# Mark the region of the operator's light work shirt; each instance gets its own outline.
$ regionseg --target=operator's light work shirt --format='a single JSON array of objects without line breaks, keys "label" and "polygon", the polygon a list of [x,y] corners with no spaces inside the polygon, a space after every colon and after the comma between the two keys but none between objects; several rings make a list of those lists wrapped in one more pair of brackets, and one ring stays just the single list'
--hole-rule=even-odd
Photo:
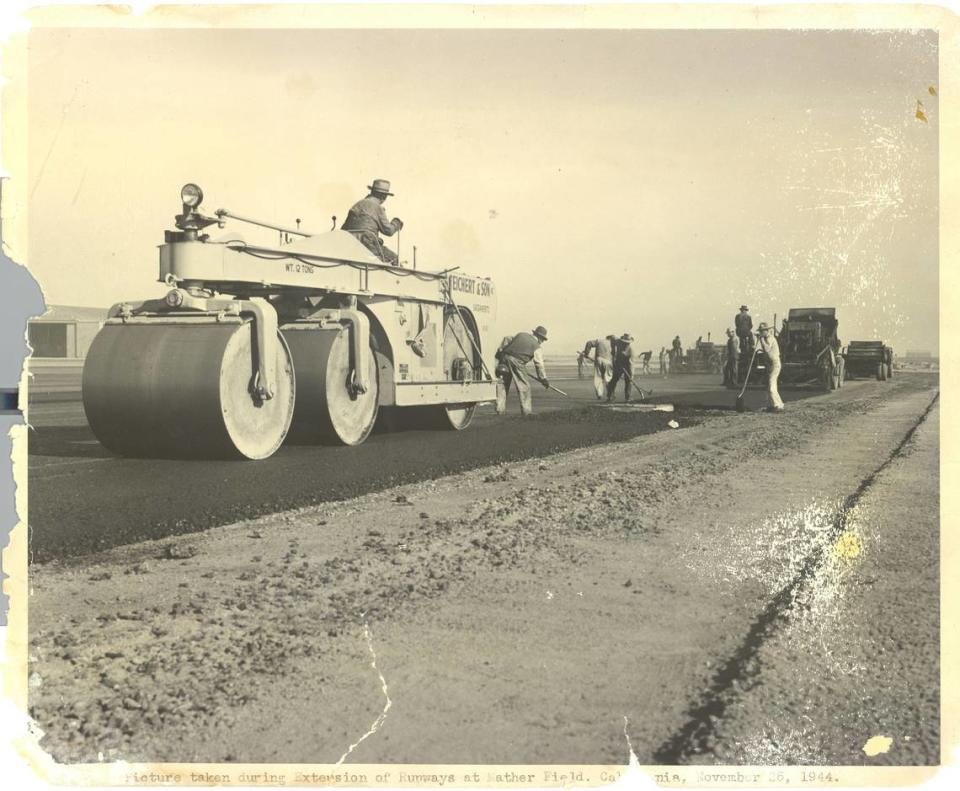
[{"label": "operator's light work shirt", "polygon": [[347,217],[342,226],[343,230],[358,232],[367,231],[375,233],[379,231],[385,235],[390,236],[396,232],[396,226],[388,220],[383,204],[377,199],[371,196],[358,201],[349,211]]}]

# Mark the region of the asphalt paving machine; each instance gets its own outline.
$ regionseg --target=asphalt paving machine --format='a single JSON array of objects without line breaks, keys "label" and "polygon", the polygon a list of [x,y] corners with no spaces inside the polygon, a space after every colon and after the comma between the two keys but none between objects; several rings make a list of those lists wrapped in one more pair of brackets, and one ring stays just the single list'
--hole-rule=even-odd
[{"label": "asphalt paving machine", "polygon": [[[791,308],[778,331],[775,325],[771,328],[778,342],[781,359],[781,368],[779,379],[780,385],[815,385],[827,390],[835,390],[841,387],[844,379],[845,361],[840,351],[840,341],[837,334],[838,324],[835,308]],[[765,386],[765,380],[770,363],[762,350],[753,355],[753,346],[741,352],[736,383],[726,385],[739,387],[748,381],[753,386]]]},{"label": "asphalt paving machine", "polygon": [[789,384],[816,383],[826,390],[835,390],[842,386],[844,375],[844,359],[840,352],[840,343],[837,332],[838,324],[835,308],[791,308],[777,336],[782,360],[781,381]]},{"label": "asphalt paving machine", "polygon": [[[159,279],[171,289],[162,298],[114,304],[86,356],[82,382],[84,411],[95,436],[106,448],[125,456],[264,459],[275,453],[287,437],[302,442],[363,443],[383,410],[392,412],[395,424],[415,415],[456,431],[468,427],[478,404],[496,401],[497,383],[489,360],[496,346],[491,336],[496,312],[496,291],[490,279],[461,274],[456,268],[432,272],[385,264],[347,231],[312,233],[244,217],[221,208],[211,217],[198,212],[204,195],[196,184],[187,184],[181,191],[182,212],[160,246]],[[214,240],[203,230],[214,225],[223,229],[229,219],[277,230],[282,242],[276,246],[253,245],[234,232]]]}]

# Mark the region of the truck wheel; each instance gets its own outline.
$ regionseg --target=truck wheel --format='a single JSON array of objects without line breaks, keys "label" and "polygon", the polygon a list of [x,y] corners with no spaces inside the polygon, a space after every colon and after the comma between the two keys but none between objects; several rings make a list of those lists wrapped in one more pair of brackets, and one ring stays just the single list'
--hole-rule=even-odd
[{"label": "truck wheel", "polygon": [[885,367],[883,363],[879,363],[877,366],[876,377],[877,381],[883,381],[885,377]]},{"label": "truck wheel", "polygon": [[891,379],[893,378],[893,371],[891,363],[885,363],[886,371],[886,378]]}]

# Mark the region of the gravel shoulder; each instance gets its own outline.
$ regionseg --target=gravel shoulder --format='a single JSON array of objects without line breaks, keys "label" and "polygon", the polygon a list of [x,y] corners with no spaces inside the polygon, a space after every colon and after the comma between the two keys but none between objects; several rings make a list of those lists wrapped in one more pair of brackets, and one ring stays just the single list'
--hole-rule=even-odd
[{"label": "gravel shoulder", "polygon": [[[787,414],[719,414],[695,426],[464,473],[165,540],[126,546],[92,557],[32,568],[30,710],[45,735],[41,745],[58,760],[176,761],[479,763],[627,763],[625,727],[641,762],[697,760],[694,755],[730,760],[727,732],[713,723],[706,750],[696,754],[678,740],[705,697],[737,687],[716,675],[740,650],[758,616],[803,569],[810,556],[837,541],[832,529],[847,497],[889,456],[933,401],[936,379],[914,375],[879,386],[866,381],[792,406]],[[893,705],[892,691],[865,674],[860,685],[823,686],[809,715],[826,743],[836,741],[825,702],[846,695],[851,710]],[[740,722],[727,707],[721,721],[759,735],[785,709],[793,681],[786,672],[769,676],[784,694],[749,699],[756,710]],[[920,567],[931,562],[928,545],[898,542],[893,533],[865,541],[863,558],[877,551],[878,576],[905,551]],[[913,640],[910,610],[899,608],[885,619],[891,640]],[[935,532],[937,502],[924,497],[910,510]],[[927,760],[934,730],[911,730],[927,746],[899,754],[902,760]],[[927,680],[937,652],[920,651],[911,667]],[[841,643],[866,639],[861,632],[835,630]],[[915,452],[915,461],[933,481],[927,454]],[[877,723],[864,714],[863,731],[873,736]],[[773,758],[797,763],[796,755],[783,750]],[[909,676],[904,693],[920,692]],[[878,657],[862,656],[873,672]],[[901,598],[912,596],[907,575]],[[879,702],[864,705],[864,689]]]},{"label": "gravel shoulder", "polygon": [[939,402],[899,454],[868,488],[848,516],[841,538],[835,542],[822,565],[803,584],[775,636],[763,643],[754,660],[754,672],[726,701],[729,716],[718,723],[709,760],[761,764],[772,758],[794,764],[841,765],[937,765],[940,760],[939,428]]}]

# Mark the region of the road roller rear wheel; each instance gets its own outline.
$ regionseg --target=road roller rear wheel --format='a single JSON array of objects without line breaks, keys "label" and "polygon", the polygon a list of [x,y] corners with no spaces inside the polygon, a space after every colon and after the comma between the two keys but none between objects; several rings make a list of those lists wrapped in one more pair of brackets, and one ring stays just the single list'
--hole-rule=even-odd
[{"label": "road roller rear wheel", "polygon": [[275,346],[274,398],[262,399],[255,395],[256,366],[251,321],[232,323],[153,323],[106,325],[94,339],[84,363],[82,384],[84,411],[95,436],[105,447],[121,455],[147,457],[263,459],[273,454],[283,442],[291,423],[295,394],[294,374],[290,354],[281,336]]},{"label": "road roller rear wheel", "polygon": [[359,394],[352,386],[353,370],[350,330],[344,329],[320,329],[314,326],[302,328],[286,327],[282,330],[289,346],[298,380],[296,403],[290,437],[298,442],[330,442],[347,445],[359,445],[367,438],[373,428],[379,409],[379,392],[376,360],[372,348],[367,356],[367,391]]},{"label": "road roller rear wheel", "polygon": [[445,423],[444,427],[457,431],[466,429],[471,423],[476,410],[476,404],[455,404],[451,405],[445,405],[438,408],[439,416],[441,423]]},{"label": "road roller rear wheel", "polygon": [[[469,319],[464,318],[462,313],[458,315],[453,309],[449,309],[444,317],[443,354],[443,369],[446,376],[449,380],[457,381],[472,380],[478,377],[481,366],[479,359],[474,348],[475,338],[467,329],[466,323]],[[467,405],[458,405],[462,407]]]},{"label": "road roller rear wheel", "polygon": [[469,426],[475,413],[476,404],[455,404],[451,405],[427,405],[407,407],[387,407],[380,411],[381,430],[391,432],[414,430],[463,430]]},{"label": "road roller rear wheel", "polygon": [[[451,310],[447,311],[444,324],[443,353],[443,366],[446,376],[453,381],[469,381],[478,378],[481,368],[479,359],[474,348],[475,338],[467,328],[468,319]],[[459,431],[468,427],[472,421],[476,408],[476,404],[466,403],[434,406],[430,408],[432,426]]]}]

